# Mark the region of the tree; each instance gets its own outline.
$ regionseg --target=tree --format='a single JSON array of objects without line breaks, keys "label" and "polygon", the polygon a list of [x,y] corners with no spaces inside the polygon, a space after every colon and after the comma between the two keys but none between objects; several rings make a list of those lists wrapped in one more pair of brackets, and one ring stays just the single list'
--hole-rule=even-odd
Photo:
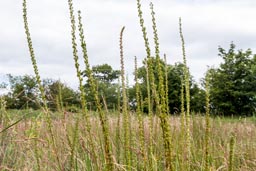
[{"label": "tree", "polygon": [[255,70],[256,64],[256,56],[251,53],[253,52],[249,49],[245,51],[245,52],[241,50],[235,51],[235,46],[232,42],[228,51],[220,47],[219,48],[219,56],[223,58],[224,62],[223,61],[218,69],[210,69],[211,75],[211,103],[212,109],[215,113],[225,115],[243,115],[250,116],[255,113],[256,103],[256,74]]},{"label": "tree", "polygon": [[50,109],[55,111],[56,110],[60,111],[65,109],[66,110],[71,110],[72,106],[80,107],[80,105],[79,94],[65,84],[58,80],[47,79],[43,80],[43,81],[46,93],[47,100],[48,102],[48,106]]},{"label": "tree", "polygon": [[5,97],[5,98],[7,102],[7,108],[16,109],[22,109],[29,108],[38,109],[40,108],[40,104],[41,102],[39,98],[38,100],[39,90],[36,81],[35,82],[36,79],[32,76],[27,75],[23,76],[13,76],[9,74],[8,75],[10,90],[11,90]]},{"label": "tree", "polygon": [[[176,63],[173,65],[167,65],[168,85],[168,99],[169,105],[168,103],[169,110],[172,114],[174,113],[178,113],[180,112],[181,102],[181,84],[182,86],[181,80],[184,75],[183,69],[184,65],[181,63]],[[200,89],[200,87],[193,81],[193,77],[191,75],[190,80],[191,104],[191,110],[197,112],[204,112],[204,90]],[[146,97],[147,99],[146,80],[146,70],[145,66],[141,66],[143,67],[138,68],[138,77],[140,81],[140,86],[143,98],[144,98],[144,110],[146,113],[147,109],[146,101],[147,103]],[[156,59],[152,57],[152,58],[149,59],[152,60],[153,68],[155,79],[155,84],[157,87],[158,83],[158,77],[156,65]],[[163,60],[160,61],[163,72],[164,74],[165,70],[165,68],[164,70],[165,65]],[[135,99],[135,93],[129,93],[134,96],[129,98],[132,99],[130,100]],[[135,92],[134,90],[130,90],[130,92]],[[131,88],[135,90],[135,87]],[[145,60],[144,63],[145,65]]]},{"label": "tree", "polygon": [[[7,74],[9,82],[5,83],[5,87],[10,87],[10,91],[4,97],[7,103],[7,108],[12,109],[28,109],[26,108],[38,109],[42,106],[42,101],[40,98],[40,93],[35,77],[27,75],[21,76],[12,76],[11,74]],[[63,83],[50,79],[43,79],[43,85],[45,90],[47,101],[48,106],[51,110],[55,110],[60,109],[64,107],[66,108],[70,106],[74,105],[78,106],[79,104],[78,94],[73,90],[67,86]]]},{"label": "tree", "polygon": [[[103,100],[106,102],[108,109],[113,109],[117,107],[118,95],[118,90],[119,86],[117,80],[118,79],[120,75],[120,71],[118,70],[114,70],[110,65],[106,64],[102,64],[102,65],[93,66],[92,69],[93,75],[96,81],[97,89],[99,93],[100,98],[103,104]],[[84,85],[86,93],[86,98],[88,106],[91,109],[95,109],[94,100],[94,98],[89,86],[88,79],[85,85]],[[84,76],[87,77],[86,72],[84,72]]]},{"label": "tree", "polygon": [[[180,112],[181,104],[181,95],[182,77],[184,80],[184,74],[183,67],[184,69],[184,64],[180,63],[176,63],[173,65],[169,65],[168,74],[168,87],[169,109],[171,113],[173,113]],[[205,96],[204,98],[205,91],[199,87],[199,85],[193,80],[193,76],[190,76],[190,105],[191,111],[198,113],[202,113],[205,112],[204,105],[205,107]],[[183,99],[186,101],[186,98]]]},{"label": "tree", "polygon": [[97,65],[92,67],[92,69],[93,75],[95,79],[101,82],[108,83],[112,83],[117,79],[118,79],[120,75],[120,71],[118,70],[113,70],[113,69],[110,65],[106,64],[101,64],[103,65]]}]

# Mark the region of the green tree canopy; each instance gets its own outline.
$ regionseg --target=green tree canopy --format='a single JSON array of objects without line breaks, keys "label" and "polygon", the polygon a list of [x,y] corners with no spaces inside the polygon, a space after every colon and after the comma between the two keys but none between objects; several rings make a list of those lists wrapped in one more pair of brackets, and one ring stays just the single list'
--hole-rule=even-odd
[{"label": "green tree canopy", "polygon": [[[97,89],[99,93],[100,98],[103,104],[103,99],[106,102],[108,109],[112,109],[117,107],[118,95],[118,90],[119,86],[117,81],[120,75],[120,71],[118,70],[114,70],[110,65],[106,64],[102,64],[102,65],[93,66],[92,68],[92,72],[94,77],[96,81]],[[88,79],[84,86],[85,87],[86,95],[86,100],[89,108],[91,109],[95,109],[94,100],[93,95],[89,86]],[[86,72],[84,72],[84,76],[87,77]]]},{"label": "green tree canopy", "polygon": [[[40,92],[34,76],[27,75],[21,76],[14,76],[8,73],[8,83],[5,83],[7,87],[11,90],[4,97],[7,102],[7,108],[12,109],[25,109],[30,108],[35,109],[39,109],[41,106]],[[72,89],[67,86],[62,82],[51,79],[44,79],[43,84],[46,94],[48,107],[52,110],[56,110],[65,107],[73,105],[79,105],[78,94]]]},{"label": "green tree canopy", "polygon": [[58,111],[65,110],[69,110],[73,106],[79,107],[80,105],[79,94],[71,88],[66,85],[59,80],[46,79],[42,82],[44,82],[45,92],[46,90],[46,95],[48,103],[48,107],[52,110],[60,110]]},{"label": "green tree canopy", "polygon": [[107,83],[111,83],[117,79],[118,79],[120,75],[120,71],[118,70],[114,70],[110,65],[106,64],[101,64],[103,65],[97,65],[92,67],[92,70],[94,78],[99,81]]},{"label": "green tree canopy", "polygon": [[249,116],[255,113],[256,103],[256,74],[255,70],[256,66],[256,56],[251,53],[253,52],[249,49],[245,51],[241,50],[235,51],[235,46],[232,42],[228,51],[227,51],[219,46],[219,55],[224,61],[218,69],[211,69],[211,103],[212,109],[215,113],[225,115],[244,115]]},{"label": "green tree canopy", "polygon": [[[178,113],[180,112],[181,102],[181,91],[182,81],[181,81],[184,76],[184,65],[181,63],[176,63],[173,65],[167,65],[168,93],[168,99],[169,105],[168,103],[169,110],[172,114],[174,113]],[[204,112],[204,99],[205,101],[204,94],[204,90],[203,90],[193,81],[193,77],[191,75],[190,79],[190,83],[191,103],[191,110],[197,112]],[[139,68],[138,69],[138,76],[140,84],[142,95],[144,99],[144,105],[145,111],[147,111],[147,107],[146,103],[147,103],[146,97],[147,99],[146,80],[146,69],[145,65],[141,67]],[[155,84],[157,87],[158,83],[159,79],[158,79],[156,59],[152,57],[152,58],[149,59],[152,60],[153,68],[155,79]],[[130,90],[130,96],[131,94],[130,100],[135,99],[135,90]],[[165,64],[163,60],[160,61],[163,72],[164,73],[165,71]],[[135,89],[135,87],[132,88]],[[145,64],[145,60],[144,63]]]},{"label": "green tree canopy", "polygon": [[9,80],[10,92],[5,97],[5,98],[7,102],[7,108],[15,109],[19,109],[30,108],[36,109],[40,108],[41,101],[38,99],[39,91],[36,81],[35,77],[27,75],[23,76],[13,76],[9,74],[7,75]]}]

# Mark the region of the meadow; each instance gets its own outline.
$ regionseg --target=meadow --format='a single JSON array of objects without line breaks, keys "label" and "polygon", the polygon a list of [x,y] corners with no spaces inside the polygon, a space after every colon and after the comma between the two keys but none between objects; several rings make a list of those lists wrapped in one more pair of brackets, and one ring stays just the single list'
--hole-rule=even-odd
[{"label": "meadow", "polygon": [[[86,119],[80,116],[78,141],[76,145],[76,152],[74,158],[74,163],[71,169],[70,157],[71,153],[73,132],[75,128],[75,123],[78,117],[76,113],[68,113],[64,118],[64,113],[52,113],[52,118],[53,132],[57,149],[52,146],[51,137],[47,127],[47,123],[43,117],[43,112],[27,111],[8,111],[7,115],[9,119],[5,121],[7,125],[11,124],[20,118],[20,115],[29,114],[29,116],[2,133],[0,138],[1,142],[0,160],[1,164],[1,170],[18,170],[22,171],[35,170],[104,170],[106,163],[104,151],[104,139],[99,117],[95,112],[89,112],[90,120],[92,124],[91,133],[94,148],[90,148],[89,136],[86,130]],[[144,128],[144,139],[142,148],[141,143],[137,113],[130,113],[129,127],[130,141],[129,149],[126,148],[123,137],[124,133],[123,124],[123,117],[115,113],[111,113],[108,118],[109,126],[109,134],[112,150],[114,170],[165,170],[165,158],[162,133],[160,125],[160,121],[158,117],[153,117],[153,132],[150,132],[149,123],[151,118],[147,116],[143,116]],[[251,171],[256,170],[256,120],[252,118],[227,118],[218,117],[209,119],[211,123],[209,141],[209,170],[230,170],[230,157],[232,157],[233,166],[232,170]],[[172,152],[172,160],[173,170],[188,170],[186,165],[190,165],[190,170],[205,170],[205,117],[194,114],[191,118],[191,154],[190,163],[187,163],[184,152],[186,144],[184,141],[184,134],[181,129],[181,118],[178,116],[172,116],[168,118],[171,126]],[[126,165],[126,151],[130,152],[131,160],[129,167]],[[3,124],[0,129],[3,130]],[[58,166],[58,159],[60,162]]]},{"label": "meadow", "polygon": [[[41,106],[41,110],[6,110],[5,105],[5,100],[1,98],[0,125],[0,170],[18,170],[22,171],[37,170],[57,170],[61,171],[68,170],[104,170],[108,171],[117,170],[142,170],[199,171],[223,170],[232,171],[251,171],[256,170],[256,117],[241,117],[231,118],[216,116],[211,116],[210,105],[210,96],[209,75],[206,73],[205,84],[205,114],[198,114],[191,112],[190,107],[189,70],[186,63],[185,42],[182,31],[182,23],[180,18],[180,27],[181,49],[183,53],[184,74],[181,95],[181,108],[179,114],[171,115],[168,108],[168,88],[166,78],[166,69],[162,67],[160,60],[158,36],[153,3],[150,4],[155,47],[153,55],[150,48],[142,13],[140,0],[137,0],[138,15],[141,28],[147,56],[145,60],[147,84],[147,112],[143,111],[144,104],[137,73],[137,58],[134,59],[134,72],[136,91],[136,110],[131,110],[128,105],[126,86],[123,38],[125,27],[121,28],[120,35],[120,66],[121,70],[120,97],[116,111],[111,111],[107,109],[105,100],[99,95],[89,62],[89,58],[87,54],[86,41],[83,28],[81,12],[75,13],[72,0],[68,0],[71,26],[71,34],[74,62],[79,85],[81,108],[74,112],[69,112],[64,109],[59,98],[60,108],[55,112],[49,110],[36,59],[29,28],[27,12],[27,1],[23,0],[23,10],[24,26],[31,60],[40,93],[38,97]],[[88,110],[83,83],[82,70],[79,63],[78,48],[83,52],[82,58],[84,62],[86,75],[90,85],[90,90],[93,94],[96,107],[95,111]],[[156,59],[157,81],[153,69],[152,58]],[[79,44],[76,37],[79,33]]]}]

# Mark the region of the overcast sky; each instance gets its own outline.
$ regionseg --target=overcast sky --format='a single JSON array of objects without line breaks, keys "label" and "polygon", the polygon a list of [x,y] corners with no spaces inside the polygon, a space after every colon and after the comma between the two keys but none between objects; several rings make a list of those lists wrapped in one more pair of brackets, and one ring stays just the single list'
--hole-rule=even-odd
[{"label": "overcast sky", "polygon": [[[235,43],[238,49],[245,49],[250,48],[256,53],[256,0],[251,0],[152,0],[155,6],[156,15],[159,34],[160,48],[161,54],[167,53],[168,63],[173,64],[182,60],[182,56],[178,28],[178,19],[182,16],[183,24],[183,29],[186,45],[187,60],[190,70],[196,81],[203,77],[208,65],[217,67],[221,60],[218,56],[218,45],[228,49],[231,40]],[[146,55],[144,48],[143,40],[136,9],[136,0],[74,0],[74,6],[75,10],[81,10],[82,12],[90,63],[94,65],[106,63],[112,65],[115,69],[119,69],[119,33],[122,26],[126,26],[124,37],[124,50],[126,69],[132,80],[132,74],[134,67],[134,56],[137,56],[141,67],[141,61]],[[67,0],[27,0],[28,12],[28,19],[35,52],[40,73],[43,78],[49,78],[60,79],[75,89],[78,81],[76,77],[72,53],[70,32],[71,32]],[[1,24],[0,31],[0,83],[3,79],[3,75],[10,73],[16,75],[33,74],[33,69],[30,60],[24,30],[22,14],[22,0],[0,0],[0,20]],[[149,6],[150,0],[142,0],[142,4],[148,32],[152,32]],[[153,40],[151,36],[150,42],[153,48]]]}]

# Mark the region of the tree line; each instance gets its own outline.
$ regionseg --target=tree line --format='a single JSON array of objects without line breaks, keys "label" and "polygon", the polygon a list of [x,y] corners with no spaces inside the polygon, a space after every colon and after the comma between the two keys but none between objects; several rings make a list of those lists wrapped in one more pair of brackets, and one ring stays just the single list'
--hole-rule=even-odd
[{"label": "tree line", "polygon": [[[228,51],[219,46],[219,56],[224,60],[218,68],[209,68],[207,72],[210,74],[210,106],[212,114],[230,116],[230,115],[251,116],[256,113],[256,55],[253,55],[250,49],[244,51],[235,49],[235,46],[232,42]],[[9,92],[3,96],[6,102],[7,109],[40,109],[41,103],[39,96],[40,92],[34,77],[29,75],[19,76],[15,76],[8,74],[8,82],[2,83],[2,88],[9,87]],[[119,81],[120,75],[120,70],[115,70],[108,64],[97,65],[92,67],[93,74],[102,104],[109,110],[117,110],[122,101],[121,94],[121,89]],[[71,88],[59,80],[48,79],[44,79],[43,84],[49,108],[54,111],[59,110],[64,110],[77,111],[80,107],[80,96],[79,92]],[[168,87],[168,105],[170,114],[179,114],[181,107],[181,94],[183,84],[184,68],[183,64],[178,62],[173,65],[167,64],[161,60],[162,71],[166,73],[165,85]],[[205,101],[204,78],[198,83],[194,81],[192,76],[190,76],[190,82],[191,110],[196,113],[205,113]],[[141,92],[143,112],[147,113],[147,106],[146,69],[144,65],[138,69],[138,76]],[[88,83],[86,72],[83,72],[84,82],[84,87],[86,94],[87,109],[91,110],[96,110],[94,103],[94,99]],[[136,110],[136,99],[135,86],[127,86],[127,94],[129,101],[129,106],[131,110]],[[157,76],[157,69],[153,67],[155,78],[156,86],[158,81]],[[156,58],[152,57],[151,62],[156,64]],[[154,109],[155,104],[152,104]]]}]

